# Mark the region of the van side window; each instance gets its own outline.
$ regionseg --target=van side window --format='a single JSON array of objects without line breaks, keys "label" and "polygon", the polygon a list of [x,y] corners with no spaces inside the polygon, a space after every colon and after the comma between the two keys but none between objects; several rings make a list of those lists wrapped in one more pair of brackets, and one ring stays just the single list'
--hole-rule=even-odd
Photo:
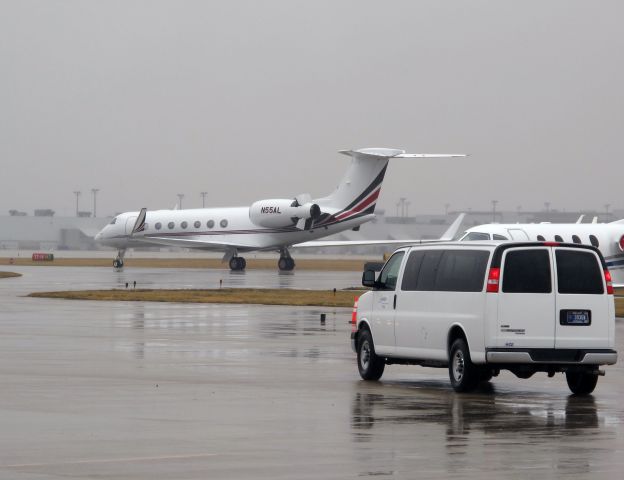
[{"label": "van side window", "polygon": [[435,289],[437,291],[474,292],[482,292],[484,285],[486,268],[489,257],[489,251],[447,250],[444,253],[440,262],[436,278]]},{"label": "van side window", "polygon": [[555,250],[557,268],[558,288],[558,292],[562,294],[603,294],[604,292],[602,273],[596,257],[592,252],[582,252],[566,250]]},{"label": "van side window", "polygon": [[507,251],[503,272],[502,292],[506,293],[550,293],[552,290],[552,285],[549,254],[548,250],[542,249],[528,249],[526,250]]},{"label": "van side window", "polygon": [[414,250],[409,255],[403,274],[403,278],[401,286],[401,290],[406,291],[413,291],[417,290],[417,282],[423,258],[424,258],[425,252],[421,250]]},{"label": "van side window", "polygon": [[379,289],[384,290],[394,290],[397,282],[400,267],[405,251],[401,251],[394,254],[388,261],[381,272],[378,281]]},{"label": "van side window", "polygon": [[421,267],[419,272],[416,289],[420,291],[436,291],[435,284],[439,266],[443,252],[442,250],[431,250],[425,252]]},{"label": "van side window", "polygon": [[506,236],[498,234],[493,234],[493,240],[508,240],[508,238]]}]

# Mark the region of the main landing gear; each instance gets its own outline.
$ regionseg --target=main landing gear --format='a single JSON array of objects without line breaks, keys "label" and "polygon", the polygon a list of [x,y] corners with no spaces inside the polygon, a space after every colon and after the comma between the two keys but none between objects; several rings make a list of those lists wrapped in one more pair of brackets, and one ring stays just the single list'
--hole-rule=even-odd
[{"label": "main landing gear", "polygon": [[125,249],[119,249],[118,252],[117,257],[114,259],[113,264],[114,269],[119,271],[123,269],[124,265],[124,261]]},{"label": "main landing gear", "polygon": [[229,266],[232,271],[243,271],[246,267],[246,260],[242,257],[234,256],[236,257],[232,257],[229,261]]},{"label": "main landing gear", "polygon": [[287,250],[285,249],[280,251],[280,258],[278,261],[278,267],[280,271],[292,271],[295,267],[295,263]]}]

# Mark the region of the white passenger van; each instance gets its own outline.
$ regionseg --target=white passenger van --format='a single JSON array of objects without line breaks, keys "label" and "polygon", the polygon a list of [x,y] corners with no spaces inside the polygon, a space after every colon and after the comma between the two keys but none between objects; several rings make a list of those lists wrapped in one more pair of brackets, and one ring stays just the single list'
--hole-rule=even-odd
[{"label": "white passenger van", "polygon": [[385,264],[377,279],[373,271],[364,271],[362,283],[373,289],[359,297],[356,317],[351,336],[353,349],[357,354],[360,375],[366,380],[379,380],[387,364],[410,364],[448,368],[452,386],[457,392],[471,391],[482,381],[488,381],[505,368],[520,378],[528,378],[537,372],[547,372],[551,378],[557,372],[565,372],[569,389],[576,394],[589,394],[594,390],[599,375],[605,374],[598,366],[616,363],[617,353],[614,349],[615,315],[613,291],[610,274],[599,251],[591,246],[550,242],[488,242],[453,242],[411,246],[398,249]]}]

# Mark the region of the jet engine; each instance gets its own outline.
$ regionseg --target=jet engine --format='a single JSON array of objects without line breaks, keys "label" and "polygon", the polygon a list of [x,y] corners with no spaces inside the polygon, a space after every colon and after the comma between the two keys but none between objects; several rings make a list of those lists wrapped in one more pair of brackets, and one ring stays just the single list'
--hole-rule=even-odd
[{"label": "jet engine", "polygon": [[280,199],[267,199],[254,202],[249,209],[249,215],[252,222],[259,226],[270,228],[275,228],[293,226],[300,220],[317,219],[321,214],[320,208],[317,204],[310,202],[299,204],[298,200]]}]

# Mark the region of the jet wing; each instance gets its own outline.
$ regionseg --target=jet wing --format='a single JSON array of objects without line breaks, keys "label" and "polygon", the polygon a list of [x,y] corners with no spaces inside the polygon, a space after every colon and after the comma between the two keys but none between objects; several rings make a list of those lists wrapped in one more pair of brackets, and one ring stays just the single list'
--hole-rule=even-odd
[{"label": "jet wing", "polygon": [[179,238],[157,237],[146,237],[137,237],[138,240],[157,245],[199,249],[215,251],[222,251],[234,248],[244,249],[248,246],[228,242],[216,241],[208,241],[195,238]]},{"label": "jet wing", "polygon": [[310,241],[292,245],[291,248],[306,248],[329,247],[365,246],[372,245],[408,245],[416,243],[422,243],[439,242],[439,239],[423,240],[405,239],[407,240],[366,240],[344,241]]},{"label": "jet wing", "polygon": [[435,239],[424,240],[418,239],[390,240],[366,240],[344,241],[310,241],[292,245],[292,248],[336,247],[360,246],[375,245],[406,245],[420,243],[431,243],[449,241],[455,237],[466,214],[462,213],[456,219],[442,235],[439,239]]}]

